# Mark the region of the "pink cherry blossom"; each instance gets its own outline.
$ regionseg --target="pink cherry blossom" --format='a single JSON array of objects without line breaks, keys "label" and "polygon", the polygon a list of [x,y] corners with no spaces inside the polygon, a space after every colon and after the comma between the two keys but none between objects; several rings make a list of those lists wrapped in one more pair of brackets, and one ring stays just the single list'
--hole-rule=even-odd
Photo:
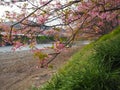
[{"label": "pink cherry blossom", "polygon": [[45,14],[46,15],[41,15],[37,17],[37,22],[40,24],[44,24],[46,20],[47,20],[49,16]]},{"label": "pink cherry blossom", "polygon": [[47,0],[39,0],[40,5],[43,5],[47,3],[49,1]]}]

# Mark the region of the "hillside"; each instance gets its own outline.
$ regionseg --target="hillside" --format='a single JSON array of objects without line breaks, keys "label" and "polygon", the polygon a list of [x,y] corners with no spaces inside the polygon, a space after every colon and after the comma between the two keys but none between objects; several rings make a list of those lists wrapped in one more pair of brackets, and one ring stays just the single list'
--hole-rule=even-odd
[{"label": "hillside", "polygon": [[81,50],[75,54],[73,56],[68,62],[65,66],[60,69],[59,70],[53,77],[49,82],[44,85],[39,89],[35,88],[32,89],[35,90],[120,90],[120,39],[119,41],[120,35],[120,27],[118,27],[118,28],[109,34],[102,37],[98,40],[97,41],[86,46]]}]

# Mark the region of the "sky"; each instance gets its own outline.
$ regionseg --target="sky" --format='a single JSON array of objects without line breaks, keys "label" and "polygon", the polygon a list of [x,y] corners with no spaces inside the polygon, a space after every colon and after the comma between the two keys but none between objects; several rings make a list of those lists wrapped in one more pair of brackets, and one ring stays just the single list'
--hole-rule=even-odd
[{"label": "sky", "polygon": [[[0,17],[4,17],[3,16],[5,13],[5,11],[14,11],[18,13],[20,13],[20,9],[16,6],[16,5],[19,5],[21,5],[25,3],[26,2],[19,2],[15,4],[11,4],[10,6],[6,4],[7,5],[0,5]],[[4,0],[9,2],[11,0]],[[30,8],[30,5],[29,6]]]},{"label": "sky", "polygon": [[[14,11],[19,13],[20,11],[20,9],[16,6],[14,5],[16,4],[10,4],[14,7],[7,6],[9,5],[3,5],[5,6],[1,5],[0,6],[0,16],[1,18],[3,14],[4,16],[5,11]],[[27,3],[27,1],[25,2],[17,2],[16,5],[21,5],[25,3]],[[71,1],[69,0],[60,0],[62,3],[65,3],[65,1]],[[12,0],[4,0],[4,2],[10,2]],[[32,7],[31,6],[28,2],[28,7]],[[53,2],[54,4],[54,1],[58,1],[58,0],[54,0]],[[36,1],[40,1],[41,0],[34,0]],[[35,1],[33,0],[28,0],[31,1]],[[41,1],[46,1],[47,0],[43,0]],[[0,1],[1,1],[2,0],[0,0]]]},{"label": "sky", "polygon": [[[5,15],[5,11],[14,11],[18,13],[20,13],[20,9],[16,6],[17,5],[21,5],[25,3],[25,2],[20,2],[16,3],[16,5],[14,4],[10,4],[13,6],[11,7],[7,5],[2,6],[4,5],[0,5],[0,18],[5,19],[7,21],[4,17]],[[55,21],[45,24],[51,26],[56,24],[60,24],[61,22],[61,20],[53,20]],[[68,0],[59,0],[63,3],[66,3],[64,2]],[[12,0],[6,0],[4,1],[10,2]],[[28,5],[28,7],[31,7],[31,5]],[[54,0],[56,1],[58,0]],[[26,2],[26,4],[27,2],[26,0]],[[33,1],[34,1],[35,0],[33,0]],[[54,2],[53,1],[53,3],[54,3]]]}]

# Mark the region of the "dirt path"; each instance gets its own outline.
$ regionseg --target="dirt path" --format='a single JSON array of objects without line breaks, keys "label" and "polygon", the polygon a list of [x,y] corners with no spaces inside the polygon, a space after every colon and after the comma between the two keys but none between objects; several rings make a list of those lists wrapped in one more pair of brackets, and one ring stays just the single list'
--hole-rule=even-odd
[{"label": "dirt path", "polygon": [[40,68],[38,69],[36,68],[38,60],[33,57],[32,53],[31,53],[28,51],[12,53],[0,53],[0,90],[29,90],[29,89],[32,85],[38,87],[40,86],[48,80],[49,80],[52,74],[54,74],[57,69],[67,61],[65,60],[68,60],[72,54],[78,50],[79,49],[74,48],[72,49],[70,49],[66,52],[64,52],[57,57],[52,63],[53,67],[54,65],[53,69]]}]

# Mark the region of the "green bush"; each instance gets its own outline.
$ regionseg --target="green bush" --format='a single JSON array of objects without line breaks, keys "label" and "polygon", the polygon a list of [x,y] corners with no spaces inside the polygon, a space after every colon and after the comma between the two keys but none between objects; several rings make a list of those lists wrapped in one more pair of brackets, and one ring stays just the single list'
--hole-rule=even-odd
[{"label": "green bush", "polygon": [[39,89],[37,90],[120,90],[120,39],[119,41],[120,35],[120,27],[119,27],[111,33],[107,35],[104,36],[97,41],[86,46],[81,50],[74,55],[73,56],[66,65],[57,72],[49,82],[44,85]]},{"label": "green bush", "polygon": [[54,37],[52,36],[38,36],[36,37],[37,43],[45,43],[49,42],[54,41]]}]

